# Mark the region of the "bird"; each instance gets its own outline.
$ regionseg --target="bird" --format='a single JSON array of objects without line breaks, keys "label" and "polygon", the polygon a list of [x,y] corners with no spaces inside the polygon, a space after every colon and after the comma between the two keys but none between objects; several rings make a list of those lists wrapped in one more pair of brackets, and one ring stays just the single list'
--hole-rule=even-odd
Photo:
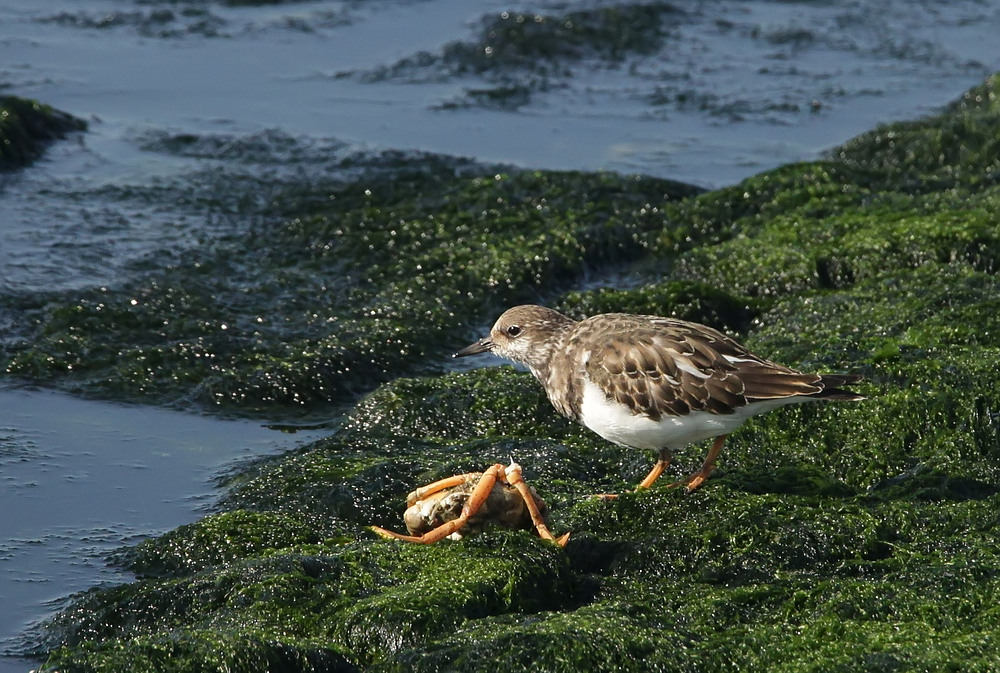
[{"label": "bird", "polygon": [[452,357],[465,357],[488,352],[528,367],[557,411],[616,445],[659,452],[654,466],[638,486],[639,490],[651,487],[671,463],[673,450],[714,437],[714,441],[699,470],[672,484],[693,492],[709,478],[727,437],[750,418],[787,405],[815,401],[857,401],[865,398],[843,387],[861,380],[858,374],[808,374],[762,358],[718,330],[705,325],[668,317],[621,313],[603,313],[577,321],[553,309],[538,305],[518,305],[503,312],[486,336],[455,353]]}]

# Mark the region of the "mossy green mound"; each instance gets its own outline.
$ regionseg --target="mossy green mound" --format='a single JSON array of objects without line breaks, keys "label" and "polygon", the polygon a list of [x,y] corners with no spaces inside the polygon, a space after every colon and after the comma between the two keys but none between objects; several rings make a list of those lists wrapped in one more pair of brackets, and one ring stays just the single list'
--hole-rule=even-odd
[{"label": "mossy green mound", "polygon": [[[614,308],[695,318],[734,329],[757,352],[802,369],[862,372],[865,402],[804,405],[758,417],[732,436],[711,481],[691,496],[658,486],[640,493],[626,492],[649,468],[653,456],[612,446],[555,416],[530,375],[505,368],[392,380],[359,401],[333,436],[285,456],[260,461],[229,478],[222,513],[122,552],[117,561],[147,577],[126,586],[86,593],[51,623],[39,648],[52,651],[46,668],[65,671],[204,670],[538,671],[825,671],[996,670],[1000,665],[1000,560],[995,533],[1000,505],[1000,344],[996,183],[997,79],[991,79],[936,118],[878,129],[847,144],[827,161],[783,168],[722,190],[656,206],[661,227],[608,233],[597,250],[611,250],[619,233],[648,247],[645,255],[592,255],[585,246],[558,264],[572,270],[599,261],[630,272],[627,288],[587,290],[566,281],[543,298],[576,314]],[[555,532],[574,532],[565,550],[521,532],[490,530],[480,536],[423,547],[376,539],[365,527],[374,524],[400,529],[404,496],[415,485],[513,458],[524,465],[527,478],[551,507]],[[473,276],[458,284],[479,302],[475,320],[543,287],[522,271],[486,288]],[[554,232],[583,211],[555,208],[544,214]],[[676,470],[698,466],[705,446],[678,451]],[[586,497],[607,490],[624,493],[613,502]],[[364,263],[393,274],[391,257]]]},{"label": "mossy green mound", "polygon": [[46,144],[71,132],[86,129],[86,123],[82,120],[38,102],[13,96],[0,96],[0,171],[15,169],[28,164],[40,156]]},{"label": "mossy green mound", "polygon": [[[892,392],[897,404],[873,417],[869,402],[766,417],[735,437],[716,478],[694,495],[659,488],[609,501],[589,499],[587,493],[625,489],[647,469],[649,456],[612,447],[574,427],[502,406],[510,397],[543,414],[543,401],[527,375],[508,368],[394,382],[360,403],[340,434],[291,455],[261,462],[230,481],[228,510],[123,552],[118,563],[149,578],[122,587],[87,593],[49,627],[48,643],[62,642],[48,664],[61,670],[344,670],[481,670],[495,649],[505,650],[504,665],[514,670],[781,670],[930,668],[967,661],[986,671],[994,660],[997,554],[992,535],[1000,496],[987,477],[1000,465],[996,391],[964,409],[963,384],[942,379],[937,397],[919,400],[913,390]],[[474,538],[424,547],[374,539],[364,526],[375,523],[399,529],[404,495],[413,485],[512,455],[529,467],[528,477],[553,508],[555,530],[574,532],[565,551],[522,532],[491,531]],[[865,445],[860,439],[894,439],[904,428],[911,433],[904,444]],[[408,415],[396,417],[391,403],[406,399]],[[925,415],[925,428],[908,426]]]},{"label": "mossy green mound", "polygon": [[400,157],[374,160],[361,179],[322,192],[290,189],[272,208],[285,216],[249,226],[249,230],[186,252],[146,260],[122,286],[44,296],[0,298],[17,309],[0,361],[7,374],[106,396],[184,404],[220,405],[245,413],[275,414],[322,408],[372,389],[378,382],[410,372],[441,371],[446,357],[471,339],[470,325],[484,324],[507,304],[531,300],[550,287],[567,287],[592,266],[633,259],[664,224],[661,205],[696,189],[668,181],[600,174],[522,172],[504,175],[454,162]]}]

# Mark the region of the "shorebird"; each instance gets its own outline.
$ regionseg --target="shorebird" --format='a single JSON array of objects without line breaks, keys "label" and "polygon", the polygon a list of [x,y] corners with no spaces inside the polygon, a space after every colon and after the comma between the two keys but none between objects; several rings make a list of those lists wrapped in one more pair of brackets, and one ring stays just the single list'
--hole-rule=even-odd
[{"label": "shorebird", "polygon": [[860,380],[858,375],[804,373],[759,357],[734,340],[709,326],[665,317],[616,313],[600,314],[578,321],[543,306],[523,305],[508,309],[496,322],[488,335],[454,354],[454,358],[489,352],[526,366],[543,387],[555,409],[610,441],[626,447],[658,451],[658,459],[638,488],[649,488],[670,464],[673,449],[711,438],[716,438],[699,470],[671,486],[684,485],[689,492],[701,486],[712,472],[726,438],[749,418],[789,404],[826,400],[860,400],[864,397],[841,387]]}]

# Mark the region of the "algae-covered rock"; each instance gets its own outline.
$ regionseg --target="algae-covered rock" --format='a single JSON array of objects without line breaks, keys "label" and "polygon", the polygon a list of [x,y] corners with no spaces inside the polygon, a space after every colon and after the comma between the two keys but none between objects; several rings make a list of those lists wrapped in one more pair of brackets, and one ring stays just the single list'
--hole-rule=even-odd
[{"label": "algae-covered rock", "polygon": [[[291,547],[263,559],[252,558],[175,579],[153,580],[84,595],[48,627],[69,646],[53,654],[48,665],[64,670],[108,670],[124,666],[136,670],[354,670],[372,664],[380,664],[460,628],[468,619],[500,614],[530,614],[563,606],[574,598],[574,584],[566,556],[552,545],[520,533],[510,537],[482,537],[465,545],[414,546],[363,543],[312,545],[307,555]],[[119,640],[124,627],[129,643]]]},{"label": "algae-covered rock", "polygon": [[436,53],[421,51],[393,63],[367,71],[341,73],[369,82],[397,79],[408,81],[476,76],[484,80],[486,87],[466,89],[460,97],[442,103],[445,108],[476,106],[513,110],[529,103],[539,93],[564,88],[574,68],[585,62],[591,67],[622,68],[626,59],[657,54],[667,42],[672,25],[684,17],[684,12],[670,3],[623,3],[615,6],[572,9],[553,7],[551,12],[506,11],[482,17],[472,39],[449,42]]},{"label": "algae-covered rock", "polygon": [[0,366],[13,376],[131,400],[138,396],[167,403],[216,405],[274,416],[291,410],[324,408],[369,390],[380,381],[410,373],[442,370],[445,357],[470,339],[470,325],[484,324],[507,304],[527,301],[552,288],[567,288],[591,267],[632,259],[642,253],[649,238],[669,223],[661,212],[664,203],[698,190],[670,181],[602,174],[522,172],[504,174],[459,161],[414,157],[383,157],[354,168],[349,158],[343,168],[363,174],[349,182],[288,192],[275,200],[269,219],[249,223],[245,231],[185,252],[146,259],[122,285],[19,299],[18,332],[0,341]]},{"label": "algae-covered rock", "polygon": [[[1000,117],[993,78],[938,116],[865,134],[821,162],[778,169],[733,187],[658,205],[657,217],[671,226],[615,230],[559,258],[561,270],[593,262],[592,250],[613,250],[616,235],[629,235],[628,253],[599,258],[628,279],[616,289],[587,287],[580,273],[541,297],[577,315],[610,309],[676,315],[731,329],[759,354],[806,370],[861,372],[864,402],[786,408],[752,420],[729,439],[712,480],[691,495],[659,486],[637,493],[629,490],[648,469],[653,456],[614,446],[556,416],[530,374],[505,367],[433,376],[395,377],[355,403],[335,434],[296,451],[256,462],[228,478],[220,513],[120,553],[116,561],[146,577],[128,585],[85,593],[48,625],[38,648],[51,651],[46,669],[67,671],[186,670],[543,671],[991,671],[1000,667],[1000,558],[995,533],[1000,502],[1000,305],[997,185],[990,179],[1000,146],[986,141],[969,151],[951,151],[954,139],[988,137]],[[376,539],[367,525],[401,529],[405,494],[421,483],[515,459],[550,508],[554,533],[573,532],[564,550],[522,531],[496,530],[427,547]],[[485,288],[476,272],[463,277],[456,295],[471,294],[464,318],[483,322],[504,303],[542,291],[534,273],[515,272],[497,263],[495,285]],[[397,236],[420,241],[403,216],[396,234],[373,228],[379,252],[354,267],[387,275],[428,262],[386,254]],[[557,223],[584,217],[567,193],[545,216]],[[677,451],[675,475],[699,465],[705,446]],[[532,239],[572,247],[572,236],[547,234],[539,222]],[[490,260],[514,259],[514,248],[492,253],[485,232],[477,249]],[[529,173],[524,184],[553,186],[553,176]],[[405,211],[414,192],[391,207]],[[441,326],[428,314],[428,336]],[[611,501],[588,494],[621,492]]]},{"label": "algae-covered rock", "polygon": [[0,171],[15,169],[24,166],[40,156],[46,144],[53,140],[61,138],[73,131],[79,131],[86,128],[86,122],[67,113],[56,110],[49,106],[35,101],[8,95],[0,96]]},{"label": "algae-covered rock", "polygon": [[675,318],[705,324],[728,333],[742,333],[748,330],[754,317],[758,315],[757,301],[746,296],[733,295],[712,285],[695,281],[681,280],[672,280],[649,285],[637,291],[609,288],[586,291],[575,291],[567,293],[559,299],[558,309],[577,319],[600,313],[622,312],[627,313],[665,315]]},{"label": "algae-covered rock", "polygon": [[911,193],[944,192],[955,185],[984,188],[997,185],[1000,168],[1000,97],[998,93],[998,75],[993,75],[982,85],[973,88],[938,114],[921,120],[886,125],[851,140],[833,152],[833,156],[848,166],[864,168],[881,177],[881,187]]}]

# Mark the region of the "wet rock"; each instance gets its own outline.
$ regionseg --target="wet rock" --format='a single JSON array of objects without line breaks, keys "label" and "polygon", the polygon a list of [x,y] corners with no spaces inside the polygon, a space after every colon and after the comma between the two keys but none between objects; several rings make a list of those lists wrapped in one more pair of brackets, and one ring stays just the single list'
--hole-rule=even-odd
[{"label": "wet rock", "polygon": [[40,156],[46,145],[53,140],[61,138],[74,131],[80,131],[86,129],[86,122],[67,113],[56,110],[39,102],[14,96],[0,96],[0,171],[16,169],[28,164]]}]

